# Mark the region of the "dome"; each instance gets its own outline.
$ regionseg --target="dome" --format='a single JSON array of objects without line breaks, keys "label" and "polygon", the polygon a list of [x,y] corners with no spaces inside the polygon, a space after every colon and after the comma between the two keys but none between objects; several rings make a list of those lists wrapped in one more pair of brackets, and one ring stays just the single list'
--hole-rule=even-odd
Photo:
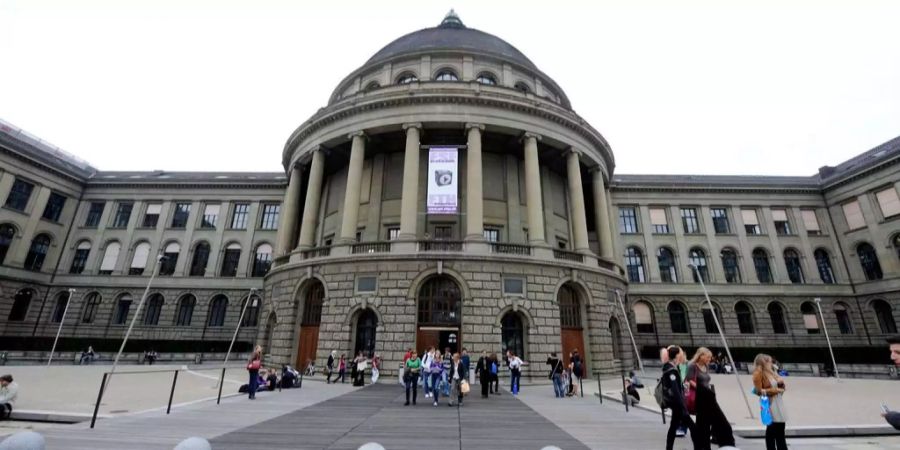
[{"label": "dome", "polygon": [[538,71],[536,67],[523,53],[507,42],[493,35],[474,29],[466,27],[452,9],[437,27],[428,28],[413,32],[398,38],[381,49],[367,61],[366,66],[385,60],[405,54],[435,51],[468,51],[487,54],[518,64],[532,70]]}]

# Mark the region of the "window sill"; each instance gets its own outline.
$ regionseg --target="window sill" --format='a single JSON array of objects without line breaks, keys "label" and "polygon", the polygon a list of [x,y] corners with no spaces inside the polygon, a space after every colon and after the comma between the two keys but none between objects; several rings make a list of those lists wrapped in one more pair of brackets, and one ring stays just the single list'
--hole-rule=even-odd
[{"label": "window sill", "polygon": [[21,210],[8,206],[5,205],[1,208],[4,210],[9,211],[20,214],[25,216],[29,216],[30,215],[27,210],[27,206],[25,209]]},{"label": "window sill", "polygon": [[795,233],[783,234],[779,234],[781,233],[775,235],[778,237],[799,237],[799,235]]},{"label": "window sill", "polygon": [[158,227],[154,226],[141,226],[134,229],[139,230],[154,230]]},{"label": "window sill", "polygon": [[642,234],[639,232],[620,232],[620,235],[627,236],[639,236]]},{"label": "window sill", "polygon": [[64,225],[57,219],[57,220],[48,219],[50,218],[41,217],[40,220],[42,222],[50,223],[51,224],[60,226]]},{"label": "window sill", "polygon": [[208,231],[215,231],[216,229],[216,227],[212,227],[206,226],[207,227],[200,226],[202,227],[198,227],[197,230]]},{"label": "window sill", "polygon": [[724,233],[715,233],[715,236],[724,236],[728,237],[729,236],[733,237],[737,237],[737,234],[735,233],[728,232]]},{"label": "window sill", "polygon": [[670,232],[664,233],[652,232],[654,233],[650,233],[654,236],[674,236],[674,233]]},{"label": "window sill", "polygon": [[747,233],[746,236],[749,237],[766,237],[769,235],[765,233],[753,234]]}]

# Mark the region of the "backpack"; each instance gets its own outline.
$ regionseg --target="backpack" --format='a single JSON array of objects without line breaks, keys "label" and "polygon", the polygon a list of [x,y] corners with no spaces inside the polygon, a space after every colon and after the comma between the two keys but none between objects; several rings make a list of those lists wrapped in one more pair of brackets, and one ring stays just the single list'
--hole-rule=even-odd
[{"label": "backpack", "polygon": [[666,390],[663,384],[663,378],[661,377],[656,386],[654,392],[654,397],[657,403],[661,409],[667,409],[668,405],[666,399],[665,390]]},{"label": "backpack", "polygon": [[492,361],[490,369],[491,374],[497,374],[497,363]]}]

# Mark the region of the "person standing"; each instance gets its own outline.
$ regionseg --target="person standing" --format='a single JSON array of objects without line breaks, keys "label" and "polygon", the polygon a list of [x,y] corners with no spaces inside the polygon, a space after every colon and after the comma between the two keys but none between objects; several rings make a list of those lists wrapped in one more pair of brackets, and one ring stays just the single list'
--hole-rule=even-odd
[{"label": "person standing", "polygon": [[356,371],[356,376],[352,385],[360,387],[364,386],[365,371],[367,367],[367,358],[362,351],[359,351],[354,364]]},{"label": "person standing", "polygon": [[[688,412],[685,402],[685,397],[683,388],[684,380],[681,375],[677,366],[678,354],[683,353],[680,347],[676,346],[670,346],[666,351],[665,362],[663,366],[661,379],[666,407],[671,410],[672,414],[666,439],[666,450],[672,450],[674,445],[674,441],[679,429],[693,429],[694,424]],[[695,433],[692,432],[690,437],[695,438]]]},{"label": "person standing", "polygon": [[583,360],[579,353],[577,349],[573,349],[571,360],[572,368],[572,374],[574,375],[574,379],[572,380],[574,387],[573,392],[574,392],[573,396],[577,396],[581,386],[581,380],[584,375],[584,365]]},{"label": "person standing", "polygon": [[449,381],[451,384],[451,391],[449,399],[449,406],[453,407],[454,403],[453,401],[454,397],[457,399],[457,404],[460,408],[463,403],[463,395],[462,387],[464,383],[468,383],[467,379],[469,373],[468,366],[462,362],[461,357],[459,353],[455,353],[452,358],[450,373],[448,376]]},{"label": "person standing", "polygon": [[421,361],[422,383],[425,398],[430,398],[432,394],[431,391],[433,389],[430,378],[431,364],[433,361],[435,352],[434,347],[429,347],[425,354],[422,357]]},{"label": "person standing", "polygon": [[[471,369],[470,364],[471,362],[470,357],[466,348],[463,348],[461,352],[461,361],[465,366],[467,370],[467,373],[471,375],[473,372],[469,369]],[[472,379],[471,378],[467,380],[470,384],[472,383]]]},{"label": "person standing", "polygon": [[405,361],[405,368],[404,372],[405,376],[405,387],[406,401],[404,406],[408,406],[410,403],[410,392],[412,389],[412,405],[416,404],[418,385],[418,378],[422,362],[418,357],[416,351],[412,350],[410,357]]},{"label": "person standing", "polygon": [[349,361],[351,381],[352,386],[357,386],[358,370],[358,365],[359,359],[361,355],[361,352],[358,352],[354,358],[354,359]]},{"label": "person standing", "polygon": [[248,361],[247,368],[249,375],[249,383],[248,387],[249,399],[254,400],[259,381],[259,373],[262,361],[262,347],[257,344]]},{"label": "person standing", "polygon": [[489,398],[489,387],[491,382],[490,373],[490,359],[487,354],[487,352],[483,350],[476,364],[476,374],[479,379],[480,377],[481,393],[482,398]]},{"label": "person standing", "polygon": [[695,392],[695,404],[697,420],[692,435],[696,450],[705,450],[710,449],[710,432],[720,447],[727,446],[734,446],[735,442],[731,426],[717,401],[716,396],[709,373],[710,369],[709,364],[713,357],[711,350],[701,346],[697,351],[688,367],[687,380],[691,387]]},{"label": "person standing", "polygon": [[496,353],[492,353],[490,357],[490,388],[492,394],[496,395],[500,395],[499,386],[499,376],[500,362],[498,358]]},{"label": "person standing", "polygon": [[375,352],[372,359],[372,371],[371,378],[372,384],[377,383],[379,376],[381,361],[381,357]]},{"label": "person standing", "polygon": [[[895,367],[900,368],[900,335],[894,336],[887,339],[888,345],[889,343],[890,357]],[[896,411],[890,411],[885,405],[881,405],[884,410],[882,415],[888,423],[898,430],[900,430],[900,412]]]},{"label": "person standing", "polygon": [[761,396],[767,396],[769,400],[769,408],[773,422],[767,425],[765,439],[767,450],[788,450],[785,436],[786,412],[783,402],[783,394],[785,390],[784,380],[774,372],[772,358],[767,354],[758,354],[754,361],[755,368],[752,376],[755,392]]},{"label": "person standing", "polygon": [[442,366],[443,370],[441,379],[442,383],[443,395],[448,396],[450,395],[450,386],[448,382],[448,379],[452,365],[453,352],[451,354],[450,348],[446,347],[444,353],[442,357]]},{"label": "person standing", "polygon": [[512,395],[516,396],[519,392],[520,388],[521,373],[521,369],[524,363],[515,352],[509,352],[509,354],[510,384]]},{"label": "person standing", "polygon": [[399,374],[399,383],[403,386],[405,386],[405,375],[406,361],[410,358],[413,351],[412,348],[408,348],[404,356],[400,367]]},{"label": "person standing", "polygon": [[[445,377],[446,377],[448,371],[444,371],[444,363],[438,351],[435,351],[435,355],[431,359],[431,364],[429,370],[431,392],[431,396],[433,399],[433,406],[438,406],[439,401]],[[445,396],[449,396],[449,392],[448,394]]]},{"label": "person standing", "polygon": [[563,371],[562,362],[557,356],[556,352],[552,352],[548,358],[546,364],[551,367],[549,377],[552,381],[556,398],[565,398],[565,388],[563,384],[562,375]]},{"label": "person standing", "polygon": [[338,364],[338,373],[337,378],[334,379],[336,384],[339,378],[342,384],[345,383],[346,371],[347,366],[347,362],[345,354],[341,354]]},{"label": "person standing", "polygon": [[331,383],[331,376],[333,375],[335,366],[335,361],[336,351],[332,350],[327,360],[326,367],[326,383],[329,384]]},{"label": "person standing", "polygon": [[0,376],[0,420],[7,419],[9,418],[13,409],[17,396],[19,388],[18,385],[10,374],[7,374]]}]

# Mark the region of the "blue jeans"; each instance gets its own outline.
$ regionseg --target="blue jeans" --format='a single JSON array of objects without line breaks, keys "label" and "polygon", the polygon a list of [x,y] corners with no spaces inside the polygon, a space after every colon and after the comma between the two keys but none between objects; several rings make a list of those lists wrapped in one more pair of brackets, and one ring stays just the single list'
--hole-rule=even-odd
[{"label": "blue jeans", "polygon": [[423,391],[426,392],[430,392],[431,390],[431,384],[430,382],[431,378],[431,374],[429,373],[423,372],[421,375],[420,380],[423,387]]},{"label": "blue jeans", "polygon": [[448,376],[447,372],[443,372],[441,377],[443,394],[446,396],[450,396],[450,386],[448,382]]},{"label": "blue jeans", "polygon": [[430,384],[431,388],[430,392],[432,393],[434,400],[432,401],[437,402],[441,392],[441,374],[437,373],[431,373],[430,376]]},{"label": "blue jeans", "polygon": [[258,370],[248,370],[250,379],[249,380],[248,393],[249,391],[249,398],[255,398],[255,394],[258,387]]},{"label": "blue jeans", "polygon": [[565,398],[565,387],[561,375],[562,374],[554,373],[552,377],[555,395],[558,398]]},{"label": "blue jeans", "polygon": [[521,376],[521,370],[510,370],[511,378],[510,385],[511,391],[514,395],[518,394]]}]

